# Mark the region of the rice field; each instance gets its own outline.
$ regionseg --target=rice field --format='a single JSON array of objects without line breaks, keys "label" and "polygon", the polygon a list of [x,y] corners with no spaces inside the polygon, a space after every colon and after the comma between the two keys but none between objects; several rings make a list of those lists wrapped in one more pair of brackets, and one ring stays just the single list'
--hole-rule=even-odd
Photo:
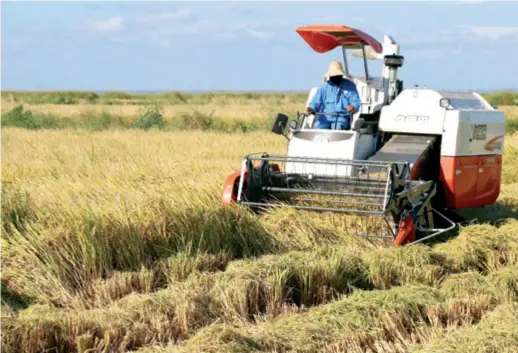
[{"label": "rice field", "polygon": [[[226,133],[216,131],[106,130],[96,131],[68,128],[31,130],[14,127],[2,127],[2,352],[388,352],[470,352],[518,352],[518,134],[511,131],[506,135],[502,192],[496,205],[463,214],[473,220],[462,224],[457,235],[434,244],[390,249],[349,234],[345,217],[281,209],[257,217],[239,208],[225,208],[219,203],[224,177],[239,168],[243,155],[254,152],[285,153],[286,139],[268,132]],[[86,105],[75,106],[32,104],[32,111],[51,109],[65,117],[78,115]],[[232,102],[251,116],[264,114],[263,103]],[[502,107],[510,121],[518,120],[516,107]],[[295,103],[271,107],[290,112]],[[180,108],[168,107],[171,117]],[[133,112],[119,113],[130,118]]]}]

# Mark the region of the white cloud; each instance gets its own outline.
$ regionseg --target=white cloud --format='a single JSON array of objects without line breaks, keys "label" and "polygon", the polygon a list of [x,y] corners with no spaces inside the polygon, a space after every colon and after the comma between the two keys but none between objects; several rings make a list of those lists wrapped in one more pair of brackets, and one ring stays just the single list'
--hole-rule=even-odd
[{"label": "white cloud", "polygon": [[171,46],[171,43],[169,39],[165,38],[151,38],[150,42],[154,45],[163,48],[167,48]]},{"label": "white cloud", "polygon": [[181,31],[179,31],[183,34],[198,34],[202,33],[217,34],[214,32],[220,32],[221,30],[217,24],[211,21],[195,21],[187,24],[181,27]]},{"label": "white cloud", "polygon": [[171,12],[164,12],[159,15],[160,18],[165,19],[183,19],[188,18],[191,16],[191,12],[189,10],[185,9],[178,9],[178,10]]},{"label": "white cloud", "polygon": [[238,10],[243,7],[243,4],[238,2],[221,2],[217,7],[216,9],[220,12],[226,13],[231,12],[235,10]]},{"label": "white cloud", "polygon": [[126,39],[125,37],[117,36],[113,36],[109,38],[110,41],[116,43],[121,43],[125,41]]},{"label": "white cloud", "polygon": [[490,2],[490,0],[458,0],[456,1],[435,1],[429,2],[429,6],[449,7],[453,7],[469,5],[474,5],[486,3]]},{"label": "white cloud", "polygon": [[485,37],[495,40],[499,39],[506,36],[513,36],[518,38],[518,26],[471,26],[469,28],[472,33],[478,36]]},{"label": "white cloud", "polygon": [[233,41],[237,39],[237,37],[235,33],[227,32],[219,32],[221,33],[216,33],[214,39],[219,42],[228,43]]},{"label": "white cloud", "polygon": [[265,31],[251,29],[247,29],[248,34],[252,37],[255,38],[263,40],[272,37],[273,33]]},{"label": "white cloud", "polygon": [[123,20],[120,16],[116,16],[110,18],[106,20],[94,22],[93,27],[96,31],[101,32],[113,32],[121,30],[123,27]]},{"label": "white cloud", "polygon": [[457,3],[460,4],[467,5],[471,4],[475,4],[484,2],[484,0],[457,0]]},{"label": "white cloud", "polygon": [[442,50],[438,49],[410,49],[405,52],[408,56],[410,58],[415,59],[419,58],[422,59],[438,59],[443,56],[443,54]]},{"label": "white cloud", "polygon": [[21,51],[26,48],[25,47],[25,46],[21,40],[12,37],[10,38],[5,38],[2,44],[3,48],[6,53],[9,52],[17,52]]},{"label": "white cloud", "polygon": [[161,12],[147,16],[144,18],[144,22],[148,23],[165,22],[172,20],[182,20],[187,19],[191,17],[191,13],[189,10],[185,9],[176,9],[178,10],[171,11],[167,11]]}]

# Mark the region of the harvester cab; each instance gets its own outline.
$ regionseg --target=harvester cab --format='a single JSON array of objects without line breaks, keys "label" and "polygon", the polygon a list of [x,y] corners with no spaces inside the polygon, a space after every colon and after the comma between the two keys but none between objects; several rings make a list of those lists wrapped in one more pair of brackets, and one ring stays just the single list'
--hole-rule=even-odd
[{"label": "harvester cab", "polygon": [[[223,203],[228,204],[241,204],[253,210],[261,210],[269,207],[286,206],[309,211],[342,213],[350,216],[351,231],[362,236],[387,239],[395,246],[421,242],[453,229],[457,225],[446,216],[446,212],[492,204],[499,196],[504,133],[504,113],[497,110],[475,92],[456,92],[419,88],[403,89],[402,81],[397,78],[397,71],[405,62],[399,51],[399,45],[388,35],[381,43],[366,33],[350,27],[313,25],[296,28],[297,32],[315,52],[325,53],[339,47],[342,51],[346,76],[356,84],[361,100],[361,108],[352,117],[350,130],[314,129],[315,116],[297,113],[296,119],[288,123],[288,115],[278,114],[271,131],[288,138],[288,153],[284,156],[256,153],[245,156],[240,170],[228,176],[223,186]],[[350,75],[347,54],[349,49],[355,57],[363,58],[365,76]],[[383,60],[381,77],[371,77],[366,60]],[[308,102],[317,89],[310,90]]]},{"label": "harvester cab", "polygon": [[[403,89],[402,81],[397,79],[397,69],[403,65],[404,57],[399,55],[399,46],[391,36],[385,35],[383,45],[370,36],[359,30],[342,26],[306,26],[297,28],[297,31],[315,52],[324,53],[328,52],[339,46],[341,47],[344,70],[347,78],[355,84],[361,99],[360,109],[352,116],[353,130],[365,129],[376,129],[381,109],[384,105],[389,104]],[[349,67],[348,52],[351,52],[353,57],[363,58],[363,75],[353,75]],[[368,60],[383,60],[381,77],[372,76],[369,70]],[[315,117],[311,115],[303,117],[302,125],[296,124],[303,129],[311,129],[315,122]],[[310,90],[306,106],[317,91],[316,86]]]},{"label": "harvester cab", "polygon": [[[355,84],[361,100],[360,109],[351,116],[351,130],[322,130],[313,128],[320,113],[311,114],[297,113],[296,120],[291,121],[286,129],[288,121],[286,115],[282,114],[278,115],[271,132],[283,135],[288,138],[288,156],[299,157],[332,158],[360,160],[365,160],[374,154],[383,141],[382,136],[379,132],[379,120],[382,107],[391,103],[402,90],[403,86],[402,81],[397,79],[397,69],[403,65],[404,59],[399,53],[399,46],[394,39],[386,35],[382,44],[369,35],[359,30],[343,26],[323,26],[315,25],[296,28],[297,32],[313,50],[319,53],[326,53],[338,47],[341,48],[344,70],[347,78]],[[352,55],[363,59],[363,75],[353,75],[349,67],[348,52],[352,52]],[[369,72],[368,60],[384,60],[380,77],[372,76]],[[307,107],[317,90],[316,86],[310,90],[306,105]],[[324,113],[328,116],[337,115],[337,113]]]}]

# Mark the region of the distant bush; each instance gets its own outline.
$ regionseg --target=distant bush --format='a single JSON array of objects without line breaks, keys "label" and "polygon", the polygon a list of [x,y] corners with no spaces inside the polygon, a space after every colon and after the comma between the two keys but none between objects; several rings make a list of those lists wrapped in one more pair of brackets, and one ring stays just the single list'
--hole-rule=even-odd
[{"label": "distant bush", "polygon": [[18,105],[10,111],[2,115],[2,126],[8,126],[24,128],[29,129],[47,129],[58,128],[59,124],[56,118],[51,116],[42,115],[42,114],[35,115],[29,110],[24,110],[23,105]]},{"label": "distant bush", "polygon": [[90,91],[51,91],[36,92],[2,91],[2,99],[29,104],[76,104],[83,103],[94,104],[117,105],[130,104],[135,105],[152,104],[158,102],[171,105],[180,104],[205,105],[213,103],[218,105],[241,104],[246,104],[250,102],[267,102],[270,104],[292,103],[303,104],[307,98],[307,93],[262,92],[213,92],[191,93],[175,91],[148,93],[133,93],[121,91],[108,91],[101,93]]},{"label": "distant bush", "polygon": [[132,127],[139,129],[147,130],[153,128],[162,128],[164,125],[164,119],[161,110],[159,106],[155,104],[156,105],[150,105],[143,108],[141,112],[137,118],[134,122]]},{"label": "distant bush", "polygon": [[85,100],[89,103],[94,103],[99,99],[100,95],[94,92],[90,92],[85,96]]},{"label": "distant bush", "polygon": [[231,119],[221,118],[215,117],[213,121],[211,128],[212,131],[217,131],[229,133],[234,133],[239,132],[244,133],[254,131],[263,130],[267,130],[265,122],[269,123],[269,121],[261,121],[251,120]]},{"label": "distant bush", "polygon": [[88,114],[82,116],[82,122],[79,126],[83,127],[89,130],[95,131],[99,131],[111,129],[115,129],[126,128],[130,126],[122,117],[116,116],[106,112],[102,112],[101,114]]},{"label": "distant bush", "polygon": [[187,102],[187,98],[182,93],[178,91],[176,91],[175,93],[174,91],[173,97],[180,101],[185,103]]},{"label": "distant bush", "polygon": [[269,130],[272,121],[269,119],[249,120],[221,117],[215,117],[211,114],[207,114],[196,110],[166,120],[159,105],[155,104],[148,104],[142,108],[137,118],[133,121],[105,112],[100,113],[94,112],[86,112],[74,117],[67,117],[59,118],[49,115],[35,114],[29,110],[24,110],[23,104],[2,115],[2,126],[7,126],[31,129],[54,129],[61,128],[84,129],[95,131],[114,129],[140,129],[144,130],[155,129],[171,131],[193,130],[212,131],[218,131],[228,133],[241,133],[261,130],[265,131]]},{"label": "distant bush", "polygon": [[518,118],[514,118],[516,119],[506,119],[505,124],[505,130],[507,134],[512,134],[518,131]]},{"label": "distant bush", "polygon": [[78,104],[82,100],[83,100],[89,103],[95,103],[99,98],[99,93],[88,91],[61,91],[39,92],[17,92],[5,91],[2,92],[3,98],[11,99],[15,102],[21,102],[29,104]]},{"label": "distant bush", "polygon": [[179,104],[190,103],[191,95],[189,94],[183,93],[179,91],[173,91],[171,92],[165,92],[145,95],[139,98],[143,99],[147,99],[149,101],[161,101],[168,104]]},{"label": "distant bush", "polygon": [[109,92],[104,92],[102,96],[106,99],[114,99],[127,100],[135,98],[135,95],[132,94],[127,92],[117,91],[107,91]]},{"label": "distant bush", "polygon": [[122,101],[114,99],[104,99],[102,102],[103,105],[117,105],[122,104]]},{"label": "distant bush", "polygon": [[182,119],[185,129],[194,130],[208,130],[212,127],[213,121],[212,114],[208,115],[196,110],[193,110],[192,113],[188,113],[181,115],[180,119]]},{"label": "distant bush", "polygon": [[[140,100],[135,100],[127,101],[126,104],[129,105],[135,105],[139,106],[152,105],[157,103],[151,100],[146,100],[142,99]],[[118,103],[122,103],[121,101],[117,101]]]},{"label": "distant bush", "polygon": [[501,105],[518,105],[518,92],[494,92],[496,93],[487,94],[485,97],[490,104]]},{"label": "distant bush", "polygon": [[59,93],[52,101],[53,104],[77,104],[78,102],[72,95],[64,93]]}]

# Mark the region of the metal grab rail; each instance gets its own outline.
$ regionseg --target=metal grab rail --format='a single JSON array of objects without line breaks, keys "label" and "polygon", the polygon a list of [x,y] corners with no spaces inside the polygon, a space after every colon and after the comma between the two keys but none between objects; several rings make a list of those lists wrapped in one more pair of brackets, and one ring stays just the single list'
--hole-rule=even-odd
[{"label": "metal grab rail", "polygon": [[[305,113],[299,114],[301,113],[297,113],[297,122],[301,114],[304,118],[305,117],[307,117],[311,115],[320,116],[324,115],[327,116],[336,116],[337,118],[335,122],[334,130],[337,130],[338,117],[340,116],[349,117],[351,121],[352,115],[349,111],[345,110],[347,111],[341,111],[332,113],[330,112],[313,112],[310,114]],[[315,123],[318,119],[314,119],[316,120],[313,120],[311,125],[310,128],[313,128]],[[350,131],[351,124],[350,120],[349,129],[345,129]]]},{"label": "metal grab rail", "polygon": [[420,243],[424,241],[445,233],[449,231],[455,229],[456,225],[454,222],[438,211],[432,207],[432,211],[440,217],[449,224],[449,227],[445,228],[418,228],[419,231],[426,232],[433,232],[433,233],[429,235],[414,241],[412,244]]}]

